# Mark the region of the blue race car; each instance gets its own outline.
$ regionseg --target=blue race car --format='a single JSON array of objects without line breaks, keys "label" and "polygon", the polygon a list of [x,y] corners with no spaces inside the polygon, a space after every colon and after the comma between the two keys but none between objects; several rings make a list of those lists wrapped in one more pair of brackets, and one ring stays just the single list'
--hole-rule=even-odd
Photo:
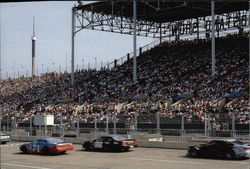
[{"label": "blue race car", "polygon": [[24,153],[32,153],[49,154],[62,154],[66,152],[67,151],[73,150],[73,148],[72,143],[66,142],[59,138],[44,138],[36,141],[24,144],[20,146],[20,151],[22,151]]}]

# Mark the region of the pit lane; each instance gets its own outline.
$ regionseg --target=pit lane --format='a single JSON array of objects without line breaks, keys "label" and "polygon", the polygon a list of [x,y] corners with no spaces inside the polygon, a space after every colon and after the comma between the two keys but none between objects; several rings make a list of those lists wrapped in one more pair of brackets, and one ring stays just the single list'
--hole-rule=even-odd
[{"label": "pit lane", "polygon": [[20,153],[19,146],[23,142],[15,142],[13,141],[1,146],[1,168],[4,169],[202,169],[249,169],[249,159],[245,160],[235,160],[231,161],[227,160],[211,159],[194,159],[185,157],[186,150],[161,149],[153,148],[134,148],[128,152],[118,152],[114,153],[110,152],[93,152],[83,151],[80,144],[74,144],[74,150],[67,153],[63,155],[51,155],[47,156],[43,155],[25,154]]}]

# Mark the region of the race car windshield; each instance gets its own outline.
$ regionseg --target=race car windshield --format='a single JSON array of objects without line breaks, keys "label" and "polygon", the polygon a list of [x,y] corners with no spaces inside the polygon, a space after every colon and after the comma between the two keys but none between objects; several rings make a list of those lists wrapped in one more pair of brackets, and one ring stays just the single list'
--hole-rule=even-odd
[{"label": "race car windshield", "polygon": [[46,140],[48,141],[48,142],[52,144],[60,143],[61,142],[65,142],[63,140],[56,138],[51,138]]},{"label": "race car windshield", "polygon": [[113,136],[113,139],[117,141],[122,141],[127,139],[121,136]]},{"label": "race car windshield", "polygon": [[241,145],[246,144],[238,140],[236,140],[231,142],[237,144]]}]

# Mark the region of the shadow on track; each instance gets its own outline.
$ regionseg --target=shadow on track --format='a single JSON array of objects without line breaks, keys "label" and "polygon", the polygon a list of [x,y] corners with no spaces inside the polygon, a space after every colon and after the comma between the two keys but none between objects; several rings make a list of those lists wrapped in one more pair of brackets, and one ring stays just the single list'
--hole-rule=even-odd
[{"label": "shadow on track", "polygon": [[182,156],[178,156],[181,158],[196,159],[212,160],[221,161],[238,161],[249,160],[250,158],[248,157],[243,157],[230,160],[228,159],[216,157],[211,158],[213,157],[188,157],[185,155]]}]

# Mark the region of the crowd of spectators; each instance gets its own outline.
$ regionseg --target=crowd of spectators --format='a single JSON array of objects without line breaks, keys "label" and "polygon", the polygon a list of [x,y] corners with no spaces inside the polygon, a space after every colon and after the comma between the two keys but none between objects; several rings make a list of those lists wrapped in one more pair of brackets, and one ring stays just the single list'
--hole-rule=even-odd
[{"label": "crowd of spectators", "polygon": [[[216,75],[211,77],[211,39],[185,40],[170,42],[165,42],[141,54],[138,58],[138,72],[137,83],[133,83],[132,73],[133,60],[131,59],[120,65],[111,69],[105,69],[97,70],[93,69],[77,71],[75,74],[75,85],[71,87],[70,80],[70,74],[66,73],[52,73],[37,77],[33,77],[17,79],[9,79],[0,81],[0,106],[4,116],[17,116],[23,123],[35,114],[40,113],[54,114],[57,120],[66,120],[75,122],[79,117],[82,122],[92,122],[96,120],[99,122],[105,122],[108,114],[109,120],[126,121],[133,121],[136,114],[139,122],[152,123],[155,119],[155,115],[159,114],[162,119],[176,119],[183,115],[188,122],[204,122],[206,113],[214,121],[219,121],[222,117],[231,118],[233,116],[241,123],[249,123],[249,102],[248,95],[249,85],[248,76],[249,72],[248,65],[248,48],[249,44],[247,32],[242,34],[230,35],[216,39]],[[243,96],[238,99],[235,103],[227,107],[222,106],[221,100],[227,95],[239,91],[243,92]],[[177,102],[173,98],[184,94],[189,96]],[[141,95],[144,95],[148,97],[139,98]]]}]

